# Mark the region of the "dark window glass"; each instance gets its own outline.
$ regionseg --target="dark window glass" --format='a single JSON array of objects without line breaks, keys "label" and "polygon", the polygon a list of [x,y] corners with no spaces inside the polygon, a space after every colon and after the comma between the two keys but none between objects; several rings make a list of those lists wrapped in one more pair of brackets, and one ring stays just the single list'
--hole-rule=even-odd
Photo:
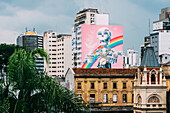
[{"label": "dark window glass", "polygon": [[103,85],[103,89],[107,89],[107,83],[104,83]]},{"label": "dark window glass", "polygon": [[122,96],[123,100],[122,102],[125,103],[127,102],[127,94],[123,94],[123,98]]},{"label": "dark window glass", "polygon": [[123,89],[126,89],[126,83],[123,83]]},{"label": "dark window glass", "polygon": [[77,89],[81,89],[81,83],[78,83]]},{"label": "dark window glass", "polygon": [[117,89],[117,83],[113,83],[113,89]]},{"label": "dark window glass", "polygon": [[91,89],[94,89],[94,83],[91,83]]}]

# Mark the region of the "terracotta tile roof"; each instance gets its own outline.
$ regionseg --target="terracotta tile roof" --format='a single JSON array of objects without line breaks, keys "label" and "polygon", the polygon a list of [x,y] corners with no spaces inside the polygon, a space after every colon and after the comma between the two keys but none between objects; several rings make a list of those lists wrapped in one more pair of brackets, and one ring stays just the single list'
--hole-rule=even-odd
[{"label": "terracotta tile roof", "polygon": [[94,74],[100,74],[98,75],[103,74],[111,74],[109,75],[113,74],[111,75],[117,74],[115,75],[121,74],[125,74],[123,75],[128,74],[136,74],[137,70],[138,69],[109,69],[95,68],[88,69],[82,68],[73,68],[73,70],[75,74],[80,74],[78,75],[83,74],[89,74],[87,75]]}]

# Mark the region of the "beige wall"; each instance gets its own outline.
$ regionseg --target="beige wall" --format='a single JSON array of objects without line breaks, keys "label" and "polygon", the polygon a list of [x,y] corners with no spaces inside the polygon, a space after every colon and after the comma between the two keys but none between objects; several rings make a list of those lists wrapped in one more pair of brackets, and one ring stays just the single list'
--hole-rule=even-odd
[{"label": "beige wall", "polygon": [[[103,103],[103,106],[120,106],[133,105],[132,100],[133,88],[132,90],[133,78],[76,78],[75,81],[75,90],[76,94],[81,94],[83,99],[88,103],[90,99],[90,94],[95,94],[95,102],[103,102],[103,94],[108,94],[108,103]],[[127,103],[122,103],[122,96],[123,94],[127,94]],[[113,94],[117,94],[117,103],[113,103]],[[94,82],[95,84],[95,88],[93,89],[91,89],[91,82]],[[113,84],[114,82],[117,83],[117,89],[113,89]],[[77,89],[77,83],[81,83],[81,89]],[[107,89],[103,89],[103,84],[106,83],[107,83]],[[124,81],[126,84],[126,89],[123,89],[123,85]]]}]

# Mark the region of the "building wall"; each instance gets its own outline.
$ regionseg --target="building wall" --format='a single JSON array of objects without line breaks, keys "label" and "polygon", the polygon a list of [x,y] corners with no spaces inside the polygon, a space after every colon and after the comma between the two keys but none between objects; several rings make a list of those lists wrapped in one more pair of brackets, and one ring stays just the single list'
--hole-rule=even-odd
[{"label": "building wall", "polygon": [[166,31],[158,33],[160,34],[159,37],[159,55],[163,54],[170,53],[170,42],[169,44],[170,40],[170,31]]},{"label": "building wall", "polygon": [[46,60],[44,64],[44,69],[48,74],[48,75],[53,77],[57,76],[56,67],[57,69],[57,43],[56,41],[57,37],[57,33],[52,31],[47,31],[45,32],[44,33],[44,49],[47,53],[49,56],[49,60],[47,64]]},{"label": "building wall", "polygon": [[61,36],[57,38],[57,48],[58,46],[57,51],[57,70],[56,70],[59,77],[65,77],[65,74],[69,67],[70,69],[72,65],[72,42],[71,35],[59,35],[57,36]]},{"label": "building wall", "polygon": [[[133,78],[75,78],[75,90],[76,94],[81,94],[83,99],[88,103],[89,103],[90,99],[90,94],[95,94],[95,102],[97,103],[102,102],[102,105],[105,106],[132,106],[133,104],[132,100],[133,100],[132,96],[133,92],[133,88],[132,90],[133,84]],[[103,96],[104,94],[108,94],[108,103],[103,103]],[[113,94],[117,94],[117,102],[113,103]],[[123,94],[127,94],[127,102],[123,103]],[[115,83],[117,84],[117,88],[115,89],[113,89],[113,83]],[[104,83],[107,83],[107,89],[103,89],[104,87]],[[81,89],[78,89],[78,83],[81,83]],[[94,89],[91,89],[91,83],[94,83]],[[123,83],[126,83],[126,87],[124,90],[123,87]]]}]

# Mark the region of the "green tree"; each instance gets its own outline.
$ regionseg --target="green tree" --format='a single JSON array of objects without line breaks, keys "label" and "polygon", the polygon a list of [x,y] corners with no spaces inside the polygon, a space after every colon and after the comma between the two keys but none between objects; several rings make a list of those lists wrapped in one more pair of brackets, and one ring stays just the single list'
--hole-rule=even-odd
[{"label": "green tree", "polygon": [[[10,45],[3,43],[5,44],[0,44],[0,73],[2,76],[3,78],[3,74],[6,73],[7,69],[8,61],[9,61],[9,57],[14,53],[15,49],[17,49],[22,48],[17,45],[11,44]],[[4,73],[1,72],[4,71]]]},{"label": "green tree", "polygon": [[[76,113],[83,112],[88,112],[87,106],[83,100],[75,96],[74,93],[66,89],[66,88],[55,82],[56,80],[53,79],[46,75],[39,74],[36,68],[35,59],[39,56],[45,57],[47,60],[48,58],[47,54],[41,49],[39,49],[32,51],[33,52],[27,50],[21,49],[15,51],[15,53],[11,56],[9,60],[9,64],[7,70],[7,85],[2,84],[1,82],[0,92],[1,90],[0,95],[2,95],[2,97],[0,101],[0,110],[5,110],[9,112],[18,113],[32,113],[37,112],[35,113],[46,112],[50,113],[55,112],[72,112]],[[7,103],[8,106],[4,106],[4,103]]]}]

